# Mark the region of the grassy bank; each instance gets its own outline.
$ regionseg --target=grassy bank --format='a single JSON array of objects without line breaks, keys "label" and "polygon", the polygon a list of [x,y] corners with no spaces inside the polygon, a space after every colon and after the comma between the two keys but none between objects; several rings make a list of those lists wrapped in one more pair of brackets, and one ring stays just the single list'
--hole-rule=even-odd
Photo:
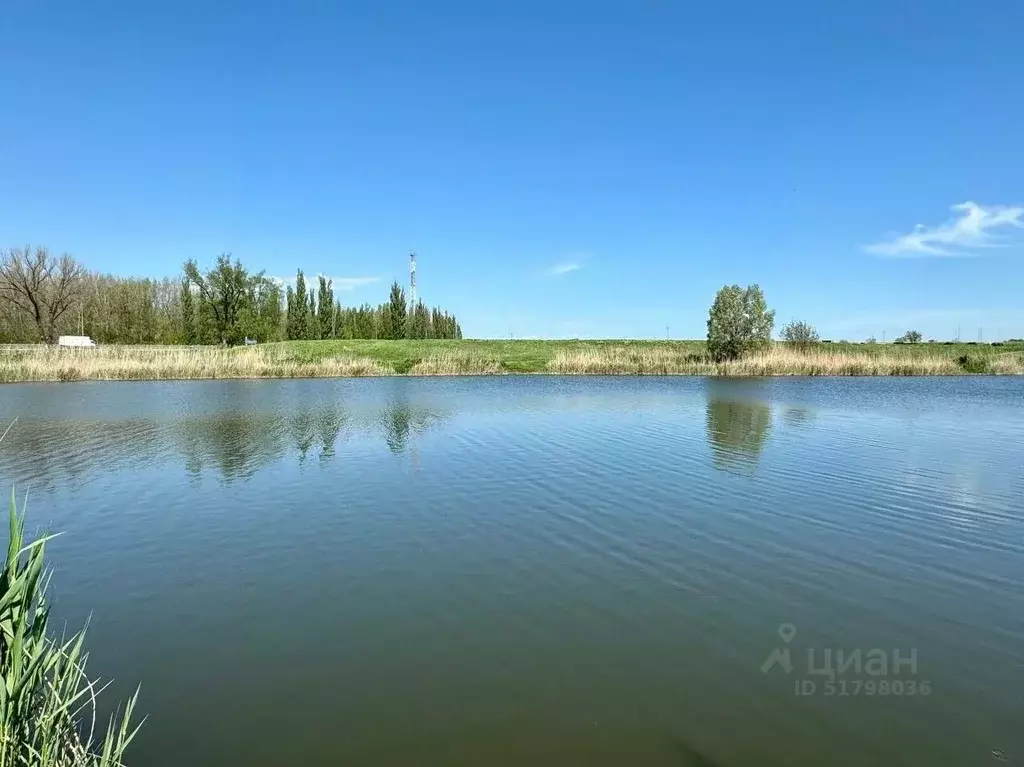
[{"label": "grassy bank", "polygon": [[450,375],[524,373],[582,374],[678,374],[732,376],[798,375],[915,375],[1024,374],[1024,344],[996,346],[971,344],[886,345],[882,344],[819,344],[802,351],[779,344],[766,352],[731,362],[715,363],[708,359],[701,341],[480,341],[466,340],[386,341],[357,340],[284,342],[243,348],[106,346],[94,349],[62,349],[44,346],[0,347],[0,381],[151,380],[239,378],[283,378],[394,375]]}]

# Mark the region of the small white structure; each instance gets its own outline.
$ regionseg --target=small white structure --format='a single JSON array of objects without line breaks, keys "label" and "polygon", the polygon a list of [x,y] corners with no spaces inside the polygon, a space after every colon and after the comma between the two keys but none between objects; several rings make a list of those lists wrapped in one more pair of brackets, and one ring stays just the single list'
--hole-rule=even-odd
[{"label": "small white structure", "polygon": [[96,346],[95,342],[88,336],[60,336],[57,343],[59,347],[87,348],[91,348]]}]

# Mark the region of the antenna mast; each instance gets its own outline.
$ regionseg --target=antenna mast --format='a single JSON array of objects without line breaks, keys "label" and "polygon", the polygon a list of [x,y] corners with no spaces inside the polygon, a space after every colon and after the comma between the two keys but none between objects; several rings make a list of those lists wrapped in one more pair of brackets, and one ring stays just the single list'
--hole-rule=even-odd
[{"label": "antenna mast", "polygon": [[416,282],[416,257],[414,252],[410,252],[410,311],[415,311],[417,303]]}]

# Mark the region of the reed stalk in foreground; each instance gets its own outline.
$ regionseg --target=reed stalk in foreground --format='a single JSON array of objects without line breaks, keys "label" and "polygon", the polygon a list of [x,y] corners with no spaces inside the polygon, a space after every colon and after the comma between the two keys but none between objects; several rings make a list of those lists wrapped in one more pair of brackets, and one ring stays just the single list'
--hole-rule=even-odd
[{"label": "reed stalk in foreground", "polygon": [[9,542],[3,571],[0,575],[0,729],[0,767],[115,767],[123,764],[122,757],[139,728],[130,729],[138,692],[127,701],[123,714],[112,716],[101,741],[95,737],[97,695],[103,690],[97,681],[89,678],[86,671],[88,655],[83,650],[85,630],[67,638],[56,639],[48,634],[49,607],[45,597],[50,574],[44,568],[45,537],[24,544],[24,516],[20,517],[12,494],[10,510]]}]

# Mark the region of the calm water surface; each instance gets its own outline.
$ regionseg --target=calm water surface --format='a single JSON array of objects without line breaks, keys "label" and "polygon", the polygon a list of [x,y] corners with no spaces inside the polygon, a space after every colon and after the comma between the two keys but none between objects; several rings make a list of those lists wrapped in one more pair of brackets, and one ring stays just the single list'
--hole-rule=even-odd
[{"label": "calm water surface", "polygon": [[5,385],[0,390],[0,417],[20,419],[0,448],[0,480],[29,493],[30,526],[67,532],[52,545],[58,613],[76,624],[91,613],[92,669],[115,680],[115,696],[142,682],[141,708],[150,717],[134,749],[135,765],[962,765],[1024,762],[1024,379],[721,380],[684,378],[530,378]]}]

